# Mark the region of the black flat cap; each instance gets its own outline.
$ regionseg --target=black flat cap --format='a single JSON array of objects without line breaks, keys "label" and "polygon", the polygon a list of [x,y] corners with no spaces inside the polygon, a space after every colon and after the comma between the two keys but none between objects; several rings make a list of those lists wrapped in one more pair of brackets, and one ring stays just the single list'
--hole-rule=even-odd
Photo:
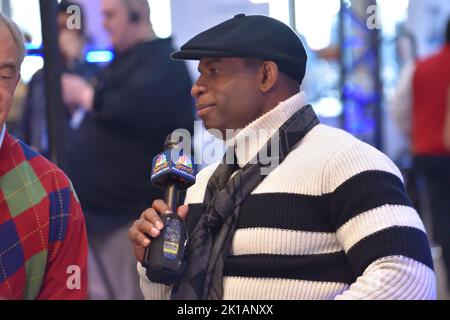
[{"label": "black flat cap", "polygon": [[304,78],[307,58],[306,51],[299,37],[290,27],[275,19],[266,16],[258,15],[247,16],[244,14],[238,14],[233,18],[217,25],[197,35],[182,46],[179,51],[175,52],[171,55],[173,59],[194,60],[199,60],[205,57],[238,57],[257,58],[274,61],[281,72],[296,80],[300,84]]}]

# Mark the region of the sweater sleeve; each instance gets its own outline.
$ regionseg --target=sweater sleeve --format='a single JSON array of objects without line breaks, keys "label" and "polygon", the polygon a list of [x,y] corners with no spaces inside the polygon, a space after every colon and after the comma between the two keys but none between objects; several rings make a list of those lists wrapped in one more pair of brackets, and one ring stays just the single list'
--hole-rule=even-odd
[{"label": "sweater sleeve", "polygon": [[171,294],[172,286],[156,283],[149,280],[146,275],[146,270],[138,261],[137,268],[140,279],[140,287],[143,295],[146,300],[169,300]]},{"label": "sweater sleeve", "polygon": [[338,240],[345,252],[356,279],[347,290],[336,298],[341,299],[434,299],[436,295],[436,287],[431,254],[424,225],[412,205],[406,193],[400,171],[385,155],[368,145],[356,143],[335,155],[329,163],[325,172],[331,193],[330,202],[332,214],[330,220],[332,225],[336,230]]},{"label": "sweater sleeve", "polygon": [[55,178],[56,182],[60,187],[53,198],[50,198],[50,209],[49,246],[47,258],[47,268],[38,299],[43,300],[55,299],[56,300],[79,300],[86,299],[88,290],[87,283],[87,258],[88,248],[86,231],[84,218],[80,204],[70,183],[63,173],[61,171]]}]

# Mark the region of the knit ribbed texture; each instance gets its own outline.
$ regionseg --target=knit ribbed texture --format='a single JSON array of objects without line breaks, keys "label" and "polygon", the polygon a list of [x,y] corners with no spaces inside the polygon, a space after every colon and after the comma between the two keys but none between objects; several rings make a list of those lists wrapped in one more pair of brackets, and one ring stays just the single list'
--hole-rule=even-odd
[{"label": "knit ribbed texture", "polygon": [[[233,239],[231,254],[225,262],[224,273],[224,299],[436,299],[436,287],[430,250],[423,224],[406,194],[400,171],[386,156],[374,148],[356,139],[346,132],[323,125],[317,125],[287,157],[251,194],[242,204],[236,232]],[[286,101],[248,126],[235,137],[234,143],[239,143],[249,130],[267,129],[272,133],[297,110],[303,106],[303,95],[297,95]],[[190,207],[190,215],[195,216],[201,212],[201,207],[207,182],[217,165],[211,165],[200,172],[195,185],[188,190],[186,202]],[[165,287],[149,282],[140,266],[141,272],[141,287],[146,298],[165,299],[169,297],[170,287]],[[237,152],[239,164],[246,164],[266,141],[260,139],[252,144],[246,143],[244,149]]]},{"label": "knit ribbed texture", "polygon": [[347,289],[348,285],[337,283],[331,283],[283,279],[263,279],[249,278],[227,277],[224,281],[224,300],[296,300],[300,299],[305,300],[330,300]]},{"label": "knit ribbed texture", "polygon": [[[342,250],[340,245],[334,233],[321,233],[265,228],[247,228],[238,230],[235,234],[232,250],[233,255],[265,254],[284,255],[316,255],[337,252]],[[253,241],[246,241],[251,238]]]},{"label": "knit ribbed texture", "polygon": [[137,268],[140,279],[140,287],[142,292],[145,299],[150,300],[166,299],[170,298],[171,286],[150,282],[149,281],[146,275],[146,270],[139,263]]},{"label": "knit ribbed texture", "polygon": [[339,300],[352,299],[358,299],[373,300],[377,299],[384,300],[390,299],[405,300],[426,300],[436,299],[436,282],[434,272],[430,269],[425,267],[420,263],[411,259],[399,256],[381,258],[369,266],[363,276],[362,276],[345,293],[335,298]]},{"label": "knit ribbed texture", "polygon": [[29,147],[6,132],[0,148],[0,300],[18,300],[87,299],[87,256],[88,250],[84,219],[80,204],[71,183],[62,171]]}]

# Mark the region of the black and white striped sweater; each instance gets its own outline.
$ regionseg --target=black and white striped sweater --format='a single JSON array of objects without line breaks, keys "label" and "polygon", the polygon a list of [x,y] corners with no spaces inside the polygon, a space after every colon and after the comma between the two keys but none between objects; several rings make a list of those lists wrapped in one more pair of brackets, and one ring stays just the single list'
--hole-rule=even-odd
[{"label": "black and white striped sweater", "polygon": [[[226,262],[224,272],[224,299],[434,299],[437,295],[431,255],[424,226],[406,194],[401,174],[396,166],[382,153],[345,132],[323,125],[318,125],[307,135],[275,170],[271,172],[242,204],[237,229],[234,236],[231,255]],[[235,137],[237,157],[241,166],[247,163],[285,121],[304,105],[304,95],[301,93],[279,104],[276,108],[250,124]],[[206,186],[217,165],[212,165],[202,170],[197,177],[197,183],[187,191],[186,203],[190,206],[190,214],[195,215],[200,212]],[[171,287],[149,282],[142,267],[138,265],[142,291],[146,299],[166,299],[170,297]],[[261,130],[258,141],[243,141],[249,130],[265,129],[266,135]]]}]

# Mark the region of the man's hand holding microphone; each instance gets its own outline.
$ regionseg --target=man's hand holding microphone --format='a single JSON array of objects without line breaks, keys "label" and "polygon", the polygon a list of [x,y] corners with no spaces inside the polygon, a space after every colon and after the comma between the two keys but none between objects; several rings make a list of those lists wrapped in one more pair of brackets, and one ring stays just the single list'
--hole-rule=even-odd
[{"label": "man's hand holding microphone", "polygon": [[[147,235],[153,238],[158,238],[164,227],[163,223],[159,215],[171,213],[173,212],[167,203],[160,199],[154,201],[151,208],[144,211],[141,215],[139,219],[135,221],[131,228],[129,229],[128,236],[133,248],[134,254],[139,262],[143,263],[144,253],[145,249],[149,247],[151,243],[151,239]],[[184,205],[178,207],[177,212],[181,219],[185,220],[188,213],[188,206]]]},{"label": "man's hand holding microphone", "polygon": [[147,270],[146,274],[151,281],[170,285],[180,279],[184,270],[184,256],[187,243],[187,236],[185,224],[185,220],[188,213],[188,206],[183,205],[178,208],[179,192],[185,190],[195,183],[195,171],[189,154],[186,153],[179,140],[179,136],[173,133],[167,137],[164,147],[164,152],[154,157],[152,166],[151,183],[165,190],[165,200],[155,200],[150,208],[145,210],[129,230],[128,235],[136,258]]}]

